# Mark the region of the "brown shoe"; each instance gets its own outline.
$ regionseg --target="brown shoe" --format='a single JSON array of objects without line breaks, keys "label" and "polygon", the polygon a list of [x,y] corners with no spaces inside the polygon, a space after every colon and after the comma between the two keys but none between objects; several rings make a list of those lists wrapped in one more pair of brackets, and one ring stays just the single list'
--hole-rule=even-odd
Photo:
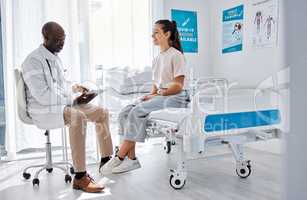
[{"label": "brown shoe", "polygon": [[85,191],[83,192],[93,193],[97,193],[101,192],[104,188],[105,187],[94,182],[93,178],[92,178],[87,174],[80,179],[75,179],[74,177],[73,184],[73,189],[80,190]]}]

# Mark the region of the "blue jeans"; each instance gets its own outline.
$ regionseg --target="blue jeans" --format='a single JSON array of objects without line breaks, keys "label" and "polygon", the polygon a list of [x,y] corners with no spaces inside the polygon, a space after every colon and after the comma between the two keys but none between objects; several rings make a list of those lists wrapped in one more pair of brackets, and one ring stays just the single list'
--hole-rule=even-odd
[{"label": "blue jeans", "polygon": [[149,100],[141,102],[137,104],[131,104],[122,109],[119,115],[119,134],[124,136],[125,141],[126,140],[138,142],[144,142],[146,137],[146,126],[148,115],[153,111],[160,110],[166,108],[184,108],[188,106],[189,100],[189,93],[185,90],[184,90],[178,94],[174,95],[166,96],[156,96]]}]

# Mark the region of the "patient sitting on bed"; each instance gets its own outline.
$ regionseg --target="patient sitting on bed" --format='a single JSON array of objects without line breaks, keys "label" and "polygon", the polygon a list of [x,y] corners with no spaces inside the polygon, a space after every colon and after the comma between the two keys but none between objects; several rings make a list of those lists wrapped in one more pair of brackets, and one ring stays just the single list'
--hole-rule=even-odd
[{"label": "patient sitting on bed", "polygon": [[152,68],[153,72],[153,87],[150,95],[144,96],[139,103],[132,104],[125,107],[121,112],[119,116],[120,134],[124,135],[124,140],[117,155],[107,163],[103,167],[101,171],[103,174],[116,173],[121,173],[137,169],[141,167],[140,163],[136,157],[135,152],[135,148],[136,142],[144,142],[146,137],[146,124],[148,115],[153,111],[159,110],[168,107],[174,107],[178,108],[182,107],[186,107],[189,101],[189,95],[185,87],[185,78],[187,73],[184,55],[181,46],[177,26],[175,21],[164,20],[160,20],[155,23],[155,25],[152,36],[154,44],[160,47],[160,54],[154,59]]}]

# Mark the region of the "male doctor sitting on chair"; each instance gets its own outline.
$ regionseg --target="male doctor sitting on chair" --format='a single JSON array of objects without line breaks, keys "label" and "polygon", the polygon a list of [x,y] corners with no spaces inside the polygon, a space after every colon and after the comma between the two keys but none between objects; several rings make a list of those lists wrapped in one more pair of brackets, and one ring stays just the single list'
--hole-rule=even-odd
[{"label": "male doctor sitting on chair", "polygon": [[41,45],[28,56],[22,65],[22,73],[26,86],[26,90],[27,110],[35,125],[43,129],[63,128],[65,125],[69,127],[69,134],[73,163],[76,174],[73,181],[73,188],[89,192],[99,192],[103,190],[104,186],[95,183],[86,171],[85,150],[86,122],[90,121],[95,123],[100,147],[101,159],[100,168],[108,161],[113,153],[112,141],[109,129],[109,118],[107,110],[91,104],[81,104],[75,105],[71,98],[71,92],[75,93],[79,92],[84,94],[88,89],[79,85],[70,86],[69,82],[64,79],[64,73],[61,61],[57,54],[63,49],[65,38],[65,33],[62,27],[58,24],[54,22],[47,22],[42,29],[42,34],[45,42]]}]

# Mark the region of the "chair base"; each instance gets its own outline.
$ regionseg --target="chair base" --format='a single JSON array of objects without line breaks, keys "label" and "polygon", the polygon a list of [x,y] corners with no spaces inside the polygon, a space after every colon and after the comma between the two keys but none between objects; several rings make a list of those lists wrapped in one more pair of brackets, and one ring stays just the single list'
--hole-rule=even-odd
[{"label": "chair base", "polygon": [[31,175],[31,174],[27,172],[28,169],[35,168],[39,168],[36,172],[33,181],[33,185],[39,185],[39,181],[38,177],[41,172],[45,170],[49,173],[51,173],[55,167],[56,168],[59,169],[63,171],[65,175],[65,182],[67,183],[72,181],[71,174],[70,176],[68,168],[70,168],[70,171],[72,175],[74,172],[72,164],[66,161],[60,162],[53,162],[52,159],[52,151],[50,139],[50,134],[49,130],[46,130],[45,135],[47,140],[46,145],[46,163],[44,164],[37,165],[33,165],[26,167],[23,171],[23,177],[26,179],[30,179]]},{"label": "chair base", "polygon": [[40,173],[45,170],[49,173],[52,173],[53,169],[55,168],[60,170],[64,172],[65,176],[65,182],[67,183],[73,181],[69,172],[72,172],[73,174],[73,167],[71,163],[67,162],[54,162],[56,163],[48,164],[33,165],[26,167],[23,171],[23,178],[26,179],[30,179],[31,175],[31,174],[27,172],[29,169],[34,168],[39,168],[35,173],[33,180],[33,185],[39,185],[39,178],[38,178]]}]

